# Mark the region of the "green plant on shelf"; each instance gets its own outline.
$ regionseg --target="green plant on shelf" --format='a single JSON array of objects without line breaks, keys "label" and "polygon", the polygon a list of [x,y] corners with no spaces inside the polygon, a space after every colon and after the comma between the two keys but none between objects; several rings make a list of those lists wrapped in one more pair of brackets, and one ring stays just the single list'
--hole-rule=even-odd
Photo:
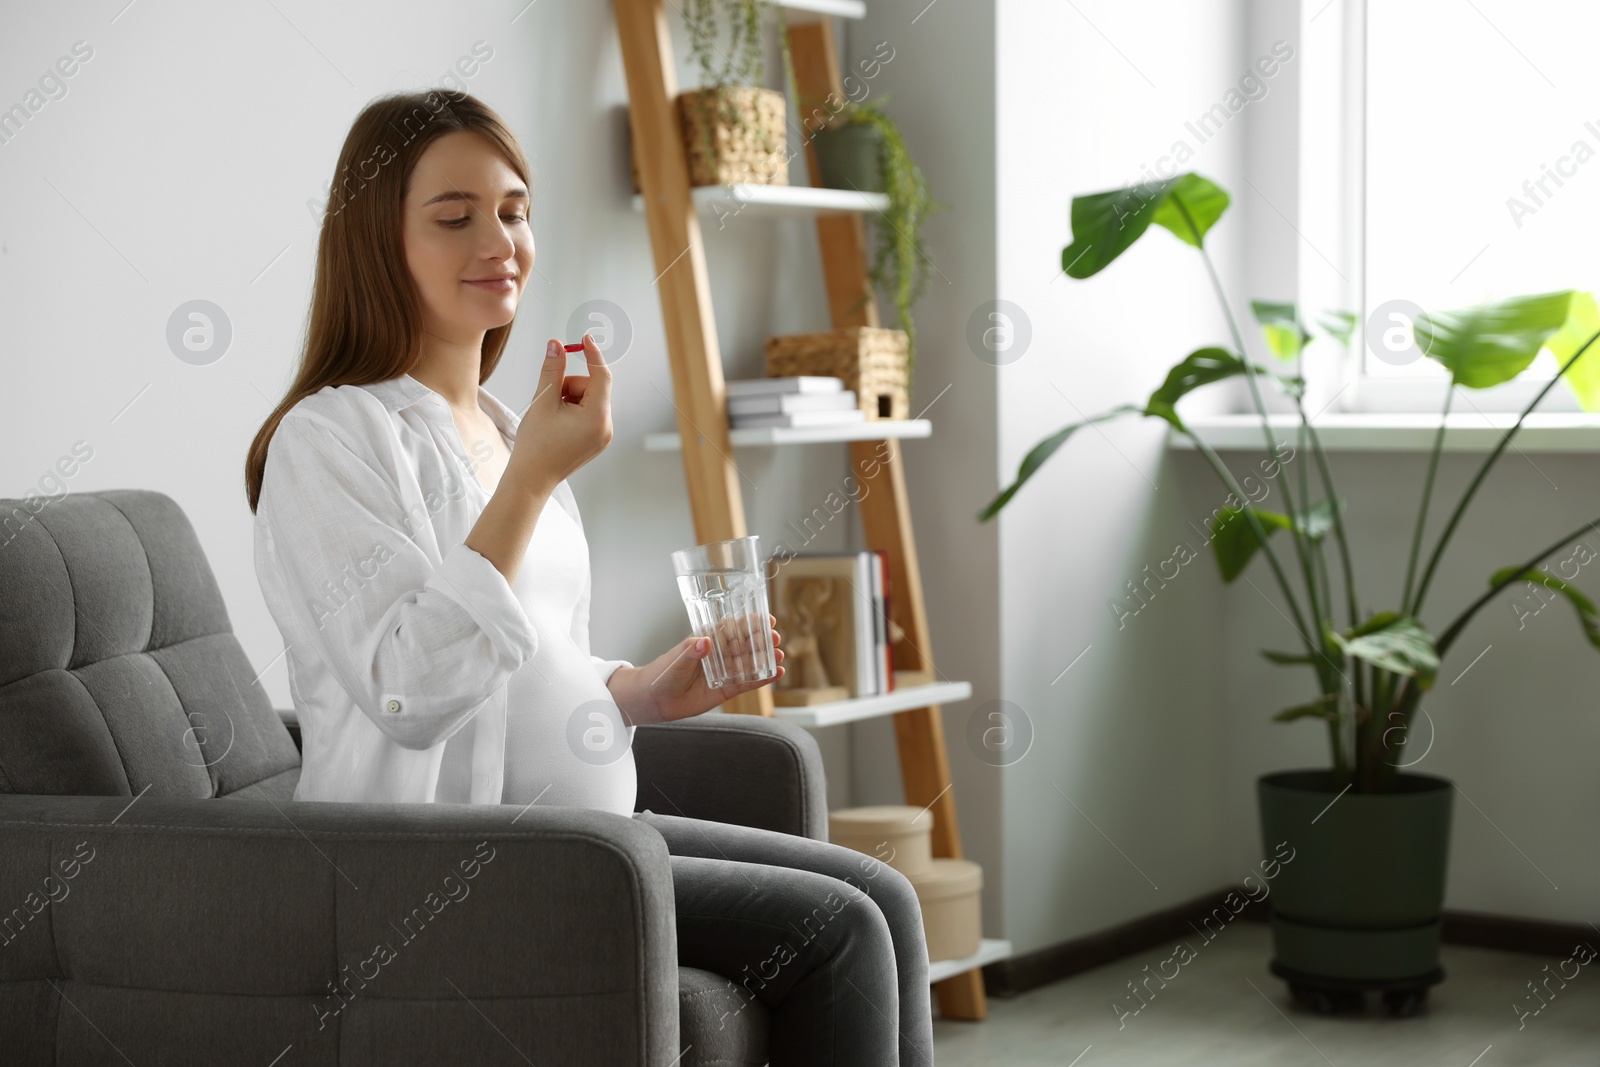
[{"label": "green plant on shelf", "polygon": [[716,160],[716,127],[709,100],[716,99],[719,124],[747,137],[758,138],[763,151],[775,165],[786,149],[763,123],[749,121],[747,110],[740,106],[740,95],[728,89],[759,87],[765,73],[763,31],[769,10],[775,15],[779,44],[789,85],[795,83],[784,9],[770,0],[686,0],[682,11],[689,37],[689,54],[700,73],[698,105],[708,159]]},{"label": "green plant on shelf", "polygon": [[925,226],[929,215],[948,206],[932,200],[928,181],[912,156],[899,127],[885,109],[890,99],[886,96],[879,101],[846,102],[837,107],[824,129],[833,130],[857,124],[875,130],[878,142],[878,162],[882,186],[888,202],[885,211],[870,217],[874,233],[874,250],[869,274],[875,286],[887,295],[896,309],[899,326],[908,337],[908,373],[915,360],[916,332],[911,310],[924,294],[932,263],[925,246]]},{"label": "green plant on shelf", "polygon": [[[980,522],[992,518],[1079,428],[1127,413],[1159,418],[1192,443],[1231,495],[1210,529],[1212,549],[1225,583],[1236,580],[1257,556],[1266,559],[1300,648],[1262,653],[1274,663],[1308,668],[1314,681],[1311,700],[1277,713],[1276,721],[1313,720],[1326,724],[1336,785],[1376,794],[1399,789],[1399,760],[1384,757],[1403,744],[1423,695],[1434,683],[1444,658],[1482,608],[1511,586],[1521,584],[1547,601],[1563,597],[1575,611],[1588,643],[1600,649],[1600,616],[1595,603],[1543,563],[1600,526],[1600,517],[1488,576],[1486,590],[1435,634],[1422,621],[1423,608],[1447,548],[1485,480],[1534,409],[1560,380],[1566,382],[1586,411],[1600,410],[1600,357],[1583,358],[1600,338],[1600,310],[1592,294],[1570,290],[1522,296],[1456,311],[1424,312],[1414,322],[1414,345],[1448,372],[1443,408],[1420,491],[1403,586],[1390,592],[1390,608],[1373,612],[1359,597],[1343,514],[1346,502],[1336,492],[1325,449],[1304,405],[1303,351],[1323,337],[1348,348],[1357,319],[1340,311],[1320,316],[1313,334],[1294,304],[1257,302],[1251,304],[1274,364],[1252,360],[1204,240],[1231,202],[1223,188],[1190,172],[1178,177],[1072,199],[1072,241],[1061,256],[1066,275],[1078,280],[1095,275],[1127,251],[1153,224],[1197,250],[1229,328],[1232,347],[1202,346],[1175,365],[1143,404],[1126,404],[1070,425],[1037,443],[1023,458],[1015,479],[978,514]],[[1175,407],[1181,398],[1202,386],[1243,377],[1269,454],[1278,454],[1259,383],[1268,383],[1293,401],[1300,452],[1309,452],[1318,488],[1303,461],[1296,479],[1283,477],[1284,513],[1256,508],[1209,443],[1186,424]],[[1560,366],[1483,460],[1424,557],[1422,551],[1450,407],[1458,389],[1486,389],[1518,378],[1543,350]],[[1272,538],[1281,531],[1293,550],[1287,566],[1273,549]],[[1326,559],[1330,541],[1337,549],[1337,572]]]}]

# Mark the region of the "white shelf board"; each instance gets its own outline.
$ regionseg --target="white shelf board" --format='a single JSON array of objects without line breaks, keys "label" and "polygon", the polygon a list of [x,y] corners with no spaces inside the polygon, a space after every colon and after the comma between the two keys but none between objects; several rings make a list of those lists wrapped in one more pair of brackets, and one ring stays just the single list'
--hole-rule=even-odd
[{"label": "white shelf board", "polygon": [[890,693],[807,706],[775,706],[773,716],[806,727],[820,727],[877,717],[926,706],[947,704],[970,698],[972,691],[971,683],[960,681],[902,687]]},{"label": "white shelf board", "polygon": [[842,18],[861,19],[865,17],[866,11],[864,0],[778,0],[779,6],[791,11],[805,12]]},{"label": "white shelf board", "polygon": [[[1407,452],[1430,451],[1440,422],[1437,414],[1364,413],[1327,413],[1311,421],[1324,447],[1330,451]],[[1600,452],[1600,415],[1580,413],[1535,413],[1529,416],[1509,447],[1522,452],[1559,453]],[[1505,432],[1515,423],[1516,413],[1453,412],[1447,419],[1444,449],[1451,452],[1489,452]],[[1267,451],[1257,415],[1213,415],[1185,419],[1186,424],[1205,442],[1218,451]],[[1295,444],[1299,423],[1297,415],[1271,415],[1268,421],[1274,440]],[[1185,437],[1170,431],[1169,447],[1193,450],[1193,444]]]},{"label": "white shelf board", "polygon": [[[868,440],[925,438],[931,436],[931,421],[923,419],[880,419],[830,426],[800,427],[767,427],[730,429],[728,438],[733,446],[762,446]],[[645,450],[655,452],[677,451],[681,449],[681,440],[677,432],[662,432],[645,435]]]},{"label": "white shelf board", "polygon": [[1012,953],[1012,946],[1009,940],[983,938],[978,952],[968,957],[931,962],[929,966],[929,980],[931,984],[987,964],[1009,958]]},{"label": "white shelf board", "polygon": [[[887,194],[850,190],[797,186],[742,183],[730,185],[693,187],[691,194],[697,211],[725,226],[736,218],[786,216],[885,211],[888,206]],[[633,194],[632,203],[635,211],[644,211],[643,194]]]}]

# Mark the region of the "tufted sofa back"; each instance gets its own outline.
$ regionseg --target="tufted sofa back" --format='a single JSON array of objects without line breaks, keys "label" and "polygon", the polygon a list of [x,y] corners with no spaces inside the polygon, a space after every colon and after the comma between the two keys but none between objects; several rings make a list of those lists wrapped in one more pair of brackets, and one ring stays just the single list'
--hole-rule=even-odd
[{"label": "tufted sofa back", "polygon": [[157,795],[203,799],[231,795],[290,800],[299,775],[299,753],[268,699],[233,632],[217,583],[189,521],[171,497],[152,491],[114,490],[55,498],[0,499],[0,794]]}]

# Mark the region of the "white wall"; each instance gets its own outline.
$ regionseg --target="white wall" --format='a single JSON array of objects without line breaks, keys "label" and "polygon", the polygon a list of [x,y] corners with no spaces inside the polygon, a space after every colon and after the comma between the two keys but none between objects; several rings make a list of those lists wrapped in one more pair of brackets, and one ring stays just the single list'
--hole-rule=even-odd
[{"label": "white wall", "polygon": [[[1002,513],[1002,656],[1004,696],[1024,708],[1036,731],[1033,751],[1001,775],[1005,809],[1005,931],[1023,952],[1185,902],[1238,876],[1215,845],[1224,834],[1220,718],[1223,646],[1217,582],[1204,557],[1184,566],[1138,615],[1120,624],[1108,602],[1163,563],[1222,498],[1189,500],[1180,487],[1193,473],[1167,459],[1160,425],[1129,419],[1074,437]],[[1184,353],[1220,337],[1223,326],[1197,256],[1164,230],[1154,230],[1105,272],[1081,282],[1060,275],[1072,196],[1131,184],[1182,140],[1195,155],[1185,164],[1233,189],[1241,188],[1242,122],[1236,117],[1204,143],[1186,127],[1230,89],[1243,65],[1239,4],[1226,0],[1169,8],[1154,22],[1148,8],[1104,2],[1051,5],[1002,0],[999,7],[998,228],[1000,295],[1026,309],[1035,337],[1025,357],[999,370],[1001,417],[999,480],[1008,484],[1029,448],[1062,425],[1148,393]],[[1230,217],[1213,241],[1225,279],[1235,276],[1241,235]]]}]

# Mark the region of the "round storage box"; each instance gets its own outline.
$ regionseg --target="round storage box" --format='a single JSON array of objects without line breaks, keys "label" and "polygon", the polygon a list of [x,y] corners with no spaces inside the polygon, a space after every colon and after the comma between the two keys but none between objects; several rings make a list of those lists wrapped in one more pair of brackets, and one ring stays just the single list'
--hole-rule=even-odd
[{"label": "round storage box", "polygon": [[910,878],[914,878],[931,870],[931,833],[935,819],[930,811],[916,807],[900,805],[881,805],[833,810],[829,817],[830,841],[874,857]]},{"label": "round storage box", "polygon": [[931,860],[931,871],[911,879],[921,905],[930,962],[969,956],[979,951],[981,939],[981,907],[982,867],[975,862],[962,859],[938,858]]}]

